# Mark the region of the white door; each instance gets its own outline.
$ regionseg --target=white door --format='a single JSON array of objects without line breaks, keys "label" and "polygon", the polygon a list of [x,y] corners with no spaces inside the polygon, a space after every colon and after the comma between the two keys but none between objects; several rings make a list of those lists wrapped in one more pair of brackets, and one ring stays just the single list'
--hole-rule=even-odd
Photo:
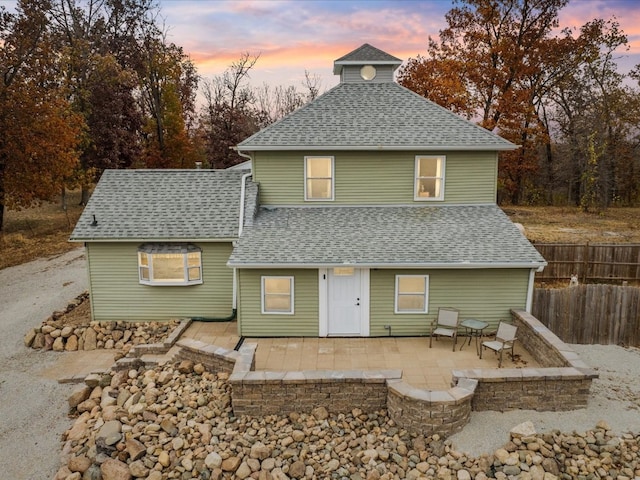
[{"label": "white door", "polygon": [[361,271],[353,268],[345,268],[343,269],[328,269],[328,335],[337,336],[360,336],[362,333],[362,308],[365,299],[361,298],[361,294],[362,290],[361,286],[362,278]]}]

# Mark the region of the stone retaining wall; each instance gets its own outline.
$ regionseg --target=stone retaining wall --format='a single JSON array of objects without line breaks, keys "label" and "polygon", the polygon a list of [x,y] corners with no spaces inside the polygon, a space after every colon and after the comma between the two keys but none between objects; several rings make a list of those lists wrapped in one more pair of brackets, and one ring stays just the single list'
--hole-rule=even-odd
[{"label": "stone retaining wall", "polygon": [[236,365],[238,360],[242,356],[239,352],[216,346],[192,339],[182,339],[176,343],[180,348],[175,360],[190,360],[197,364],[200,363],[206,367],[209,372],[222,372],[231,373]]},{"label": "stone retaining wall", "polygon": [[542,411],[567,411],[586,407],[592,380],[597,377],[597,373],[580,360],[577,354],[539,321],[529,313],[519,310],[512,310],[513,323],[518,326],[518,340],[516,344],[516,351],[519,343],[541,364],[542,368],[453,370],[452,375],[454,384],[465,379],[477,380],[478,384],[472,402],[472,408],[476,411],[502,411],[518,409],[528,409]]},{"label": "stone retaining wall", "polygon": [[518,327],[518,336],[521,348],[526,348],[543,367],[539,368],[454,370],[452,374],[454,387],[446,391],[431,391],[415,388],[401,380],[401,370],[322,370],[285,372],[255,371],[255,351],[258,344],[245,344],[236,352],[191,339],[177,341],[179,348],[178,359],[201,363],[211,371],[230,372],[232,406],[235,415],[265,416],[275,414],[284,415],[295,412],[310,412],[321,406],[333,413],[348,412],[356,408],[368,414],[385,408],[397,425],[415,434],[448,436],[461,430],[468,422],[472,411],[526,409],[549,411],[571,410],[586,407],[591,381],[598,375],[579,359],[577,355],[534,317],[524,311],[512,311],[513,321]]},{"label": "stone retaining wall", "polygon": [[461,379],[457,386],[446,391],[430,391],[413,387],[401,380],[387,380],[388,389],[387,406],[389,416],[400,426],[411,432],[428,436],[436,434],[446,437],[461,430],[468,423],[472,409],[472,401],[477,383],[475,380]]},{"label": "stone retaining wall", "polygon": [[253,358],[257,344],[246,344],[240,350],[242,360],[237,363],[229,380],[232,390],[232,404],[235,415],[263,416],[274,414],[287,414],[295,412],[310,412],[314,409],[321,406],[334,413],[347,412],[357,407],[365,412],[374,412],[387,407],[387,379],[401,379],[401,370],[377,370],[373,371],[357,370],[342,371],[316,370],[287,372],[253,371],[253,362],[247,358]]}]

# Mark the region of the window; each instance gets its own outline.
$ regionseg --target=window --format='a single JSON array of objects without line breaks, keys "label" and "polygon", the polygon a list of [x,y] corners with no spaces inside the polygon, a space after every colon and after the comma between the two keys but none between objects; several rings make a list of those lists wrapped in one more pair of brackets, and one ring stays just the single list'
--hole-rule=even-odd
[{"label": "window", "polygon": [[444,172],[445,156],[417,156],[415,164],[415,185],[414,200],[443,200],[444,196]]},{"label": "window", "polygon": [[305,200],[310,201],[329,201],[333,200],[334,194],[333,176],[334,164],[334,157],[305,157]]},{"label": "window", "polygon": [[395,313],[428,313],[428,289],[429,279],[428,275],[396,275],[396,286]]},{"label": "window", "polygon": [[262,276],[262,314],[294,314],[294,277],[274,276]]},{"label": "window", "polygon": [[138,248],[138,259],[139,281],[142,284],[158,286],[174,286],[202,284],[202,272],[201,249],[195,245],[187,244],[144,244]]}]

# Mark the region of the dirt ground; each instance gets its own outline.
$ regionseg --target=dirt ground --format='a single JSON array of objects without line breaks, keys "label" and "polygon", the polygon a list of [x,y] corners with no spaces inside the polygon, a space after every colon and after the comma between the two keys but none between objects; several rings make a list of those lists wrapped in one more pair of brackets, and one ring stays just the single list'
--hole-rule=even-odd
[{"label": "dirt ground", "polygon": [[515,222],[523,225],[528,239],[533,242],[556,243],[602,243],[606,244],[617,243],[640,243],[640,208],[611,208],[600,214],[596,213],[586,213],[575,207],[502,207],[506,214]]},{"label": "dirt ground", "polygon": [[40,258],[64,253],[79,248],[81,244],[68,242],[69,237],[84,207],[79,205],[80,197],[80,190],[66,193],[67,207],[63,210],[61,199],[50,202],[43,202],[41,205],[26,209],[5,211],[5,215],[3,229],[0,233],[0,269],[20,264]]}]

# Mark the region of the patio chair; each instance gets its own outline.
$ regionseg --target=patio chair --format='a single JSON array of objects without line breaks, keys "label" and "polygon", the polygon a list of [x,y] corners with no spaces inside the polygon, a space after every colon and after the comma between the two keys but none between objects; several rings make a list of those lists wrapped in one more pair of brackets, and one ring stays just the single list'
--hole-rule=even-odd
[{"label": "patio chair", "polygon": [[514,358],[514,346],[516,339],[517,327],[506,322],[502,321],[499,324],[495,340],[482,342],[480,352],[480,357],[481,359],[484,348],[488,348],[499,354],[499,362],[498,367],[500,368],[502,364],[503,351],[511,349],[511,357]]},{"label": "patio chair", "polygon": [[459,321],[459,312],[457,309],[448,307],[440,307],[438,310],[438,316],[436,320],[431,323],[430,341],[429,346],[432,347],[432,341],[435,335],[437,341],[439,336],[444,336],[451,337],[453,341],[453,351],[455,351],[457,340],[457,332]]}]

